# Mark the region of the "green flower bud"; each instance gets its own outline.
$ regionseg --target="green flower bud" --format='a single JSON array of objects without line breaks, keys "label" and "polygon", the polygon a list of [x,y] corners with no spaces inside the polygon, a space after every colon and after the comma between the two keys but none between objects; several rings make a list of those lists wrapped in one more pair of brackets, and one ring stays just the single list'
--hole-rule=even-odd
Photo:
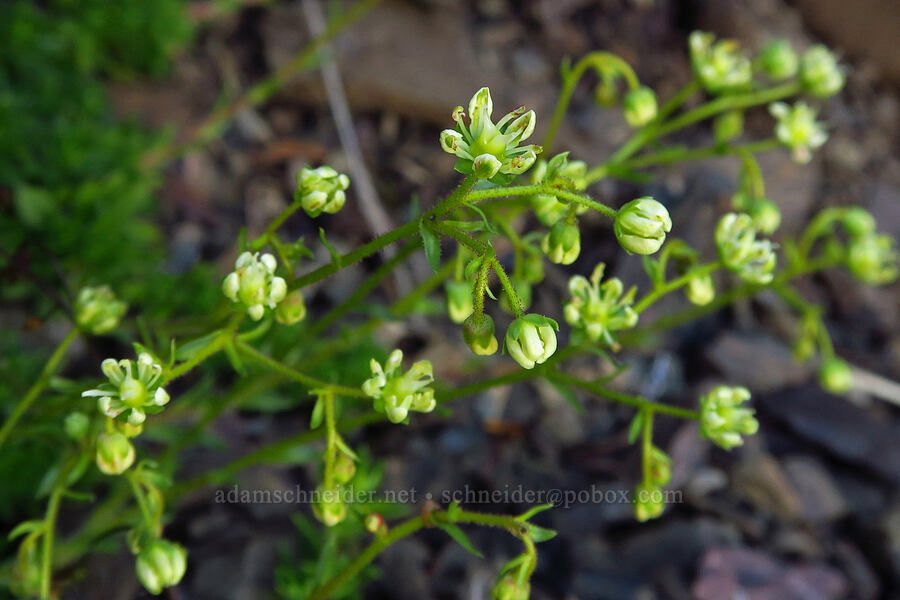
[{"label": "green flower bud", "polygon": [[[526,310],[530,307],[532,300],[532,286],[524,280],[518,279],[512,279],[511,282],[521,304],[521,310]],[[503,310],[510,314],[516,314],[516,307],[513,306],[513,302],[504,289],[500,299],[500,305]]]},{"label": "green flower bud", "polygon": [[752,82],[752,65],[750,60],[740,52],[739,44],[732,40],[724,40],[716,41],[714,34],[696,31],[689,36],[689,45],[692,67],[703,88],[713,94],[719,94],[740,91],[749,87]]},{"label": "green flower bud", "polygon": [[65,419],[64,424],[64,431],[69,438],[75,441],[81,440],[87,432],[90,426],[90,420],[88,416],[83,413],[75,411],[68,414]]},{"label": "green flower bud", "polygon": [[741,136],[743,132],[744,120],[743,111],[739,110],[733,110],[720,114],[714,121],[714,136],[717,144],[724,144]]},{"label": "green flower bud", "polygon": [[544,255],[534,247],[529,245],[523,253],[522,258],[523,262],[521,272],[523,281],[532,285],[540,283],[544,278],[545,274],[544,263]]},{"label": "green flower bud", "polygon": [[286,295],[284,299],[279,303],[275,311],[276,320],[281,324],[290,326],[300,322],[306,317],[306,309],[304,297],[300,290],[294,290]]},{"label": "green flower bud", "polygon": [[99,470],[108,475],[119,475],[128,469],[134,462],[136,453],[134,447],[126,436],[119,432],[104,432],[97,435],[96,450],[96,462]]},{"label": "green flower bud", "polygon": [[672,224],[666,207],[651,197],[645,196],[631,201],[622,206],[617,212],[614,225],[614,232],[620,244],[627,252],[646,255],[652,254],[659,250],[665,241],[667,233],[671,230]]},{"label": "green flower bud", "polygon": [[779,206],[770,200],[764,198],[754,199],[747,211],[751,218],[754,227],[763,234],[770,235],[776,231],[781,223],[781,212]]},{"label": "green flower bud", "polygon": [[642,86],[627,93],[624,99],[623,105],[624,115],[627,123],[632,127],[641,127],[648,124],[656,118],[658,109],[656,96],[652,89]]},{"label": "green flower bud", "polygon": [[557,346],[556,332],[559,325],[553,320],[538,314],[529,314],[516,319],[510,324],[505,337],[505,349],[524,369],[531,369],[537,364],[541,364],[555,353]]},{"label": "green flower bud", "polygon": [[334,214],[341,210],[346,200],[345,190],[349,187],[350,181],[346,175],[340,173],[328,166],[321,166],[317,168],[304,167],[296,176],[297,186],[294,197],[308,215],[312,217],[317,217],[323,212]]},{"label": "green flower bud", "polygon": [[633,309],[632,305],[636,288],[632,288],[623,297],[624,287],[619,278],[611,278],[601,284],[605,266],[603,262],[594,268],[590,281],[581,275],[573,276],[569,281],[568,287],[571,297],[564,306],[564,315],[566,322],[593,342],[602,341],[614,349],[619,348],[611,332],[634,327],[638,321],[638,315]]},{"label": "green flower bud", "polygon": [[473,285],[466,281],[448,281],[445,287],[448,314],[453,322],[459,324],[463,323],[474,311]]},{"label": "green flower bud", "polygon": [[662,514],[665,508],[665,497],[660,487],[650,482],[643,482],[635,489],[634,502],[634,506],[635,516],[638,521],[643,522],[657,518]]},{"label": "green flower bud", "polygon": [[671,470],[672,460],[666,453],[659,448],[654,446],[651,448],[650,467],[650,476],[651,482],[658,486],[665,486],[671,481]]},{"label": "green flower bud", "polygon": [[771,78],[775,80],[780,80],[787,79],[794,76],[798,69],[799,60],[797,55],[787,40],[782,39],[768,43],[761,51],[759,57],[759,64],[763,71]]},{"label": "green flower bud", "polygon": [[874,232],[876,228],[876,223],[874,217],[866,210],[860,207],[848,207],[845,210],[842,220],[848,234],[854,237],[859,237],[868,235]]},{"label": "green flower bud", "polygon": [[165,588],[177,585],[184,576],[187,565],[187,551],[180,545],[166,540],[160,539],[151,542],[143,548],[137,556],[135,569],[139,580],[151,594],[157,595]]},{"label": "green flower bud", "polygon": [[137,425],[133,425],[127,422],[116,421],[115,426],[117,430],[125,435],[129,438],[134,438],[140,435],[143,431],[143,424]]},{"label": "green flower bud", "polygon": [[336,482],[340,484],[346,484],[353,478],[356,472],[356,466],[353,459],[342,452],[339,452],[336,457],[333,468],[333,474]]},{"label": "green flower bud", "polygon": [[776,137],[781,143],[792,151],[792,157],[795,162],[803,164],[808,163],[811,159],[811,151],[823,145],[827,140],[827,134],[823,126],[815,120],[817,115],[816,111],[803,102],[797,102],[793,107],[781,102],[775,102],[769,106],[769,111],[777,120],[775,131]]},{"label": "green flower bud", "polygon": [[800,78],[805,88],[810,94],[820,97],[829,97],[839,92],[844,84],[844,75],[834,54],[823,45],[816,45],[804,52],[800,61]]},{"label": "green flower bud", "polygon": [[757,240],[751,217],[745,214],[729,213],[722,217],[717,225],[715,237],[719,257],[727,268],[737,273],[743,279],[754,284],[766,284],[772,280],[777,260],[770,240]]},{"label": "green flower bud", "polygon": [[339,487],[335,487],[331,489],[323,489],[321,487],[317,489],[319,501],[313,504],[313,512],[316,518],[326,526],[331,527],[344,521],[347,515],[347,508],[343,501]]},{"label": "green flower bud", "polygon": [[467,174],[471,173],[480,179],[489,179],[497,183],[504,183],[512,177],[528,170],[535,162],[541,148],[535,145],[519,146],[521,142],[530,137],[534,130],[536,119],[534,111],[527,111],[521,107],[507,114],[495,125],[491,118],[493,105],[489,89],[485,86],[475,93],[469,104],[469,123],[465,124],[465,114],[461,106],[453,110],[452,117],[457,124],[456,129],[443,131],[440,136],[440,143],[443,150],[458,157],[455,167],[458,171]]},{"label": "green flower bud", "polygon": [[687,298],[691,303],[699,306],[703,306],[710,303],[715,298],[715,286],[711,274],[697,275],[689,280],[685,290],[685,294]]},{"label": "green flower bud", "polygon": [[893,282],[898,277],[898,254],[895,241],[890,235],[882,235],[870,234],[859,237],[852,238],[849,244],[846,261],[848,268],[853,275],[863,282],[872,285],[880,285]]},{"label": "green flower bud", "polygon": [[388,530],[385,520],[379,513],[369,513],[364,520],[364,525],[367,532],[377,536],[383,536],[387,534]]},{"label": "green flower bud", "polygon": [[465,342],[475,355],[486,356],[492,355],[498,350],[498,342],[495,336],[495,328],[493,319],[488,314],[482,314],[479,320],[477,315],[473,314],[466,319],[463,325],[463,337]]},{"label": "green flower bud", "polygon": [[392,423],[399,423],[405,420],[409,411],[428,413],[432,411],[436,405],[433,388],[428,387],[433,381],[433,367],[429,361],[416,361],[405,374],[402,370],[403,352],[397,348],[390,355],[383,368],[377,360],[371,358],[370,365],[373,377],[365,381],[362,386],[364,393],[374,399],[374,408],[377,412],[385,414]]},{"label": "green flower bud", "polygon": [[853,382],[852,372],[848,363],[840,358],[833,357],[823,361],[819,373],[819,382],[823,389],[835,394],[844,394],[852,388]]},{"label": "green flower bud", "polygon": [[233,301],[244,305],[250,318],[258,322],[263,316],[266,308],[274,309],[287,295],[287,285],[284,279],[274,275],[277,265],[275,257],[269,253],[264,254],[244,252],[237,259],[235,263],[235,271],[229,274],[222,283],[222,290],[224,295]]},{"label": "green flower bud", "polygon": [[165,389],[161,387],[162,377],[162,366],[154,362],[153,358],[148,353],[141,353],[137,361],[106,359],[101,363],[101,369],[110,381],[94,389],[83,392],[81,397],[97,397],[98,409],[105,415],[111,418],[116,418],[123,414],[127,416],[128,423],[134,426],[139,426],[145,421],[147,408],[157,411],[171,400]]},{"label": "green flower bud", "polygon": [[520,584],[517,579],[513,574],[505,574],[498,579],[491,591],[491,600],[528,600],[530,593],[530,584],[527,580]]},{"label": "green flower bud", "polygon": [[581,247],[579,227],[574,224],[569,224],[560,219],[543,238],[541,246],[544,253],[554,263],[567,265],[573,263],[579,255]]},{"label": "green flower bud", "polygon": [[76,300],[74,309],[76,323],[79,328],[94,335],[101,335],[114,330],[127,310],[127,303],[117,300],[112,290],[108,286],[81,288]]},{"label": "green flower bud", "polygon": [[754,416],[754,410],[740,406],[752,396],[748,389],[741,387],[717,386],[700,399],[701,407],[701,416],[700,423],[702,436],[727,450],[743,444],[742,435],[754,435],[758,429],[758,423]]},{"label": "green flower bud", "polygon": [[[544,183],[570,191],[580,191],[586,188],[587,184],[585,177],[587,170],[587,164],[582,161],[568,161],[568,151],[556,155],[548,161],[541,160],[537,161],[530,174],[531,184],[536,185]],[[542,223],[549,227],[566,217],[570,210],[570,204],[566,202],[561,202],[553,194],[538,194],[531,197],[531,203],[535,214]],[[586,213],[587,207],[579,205],[575,210],[576,215]]]}]

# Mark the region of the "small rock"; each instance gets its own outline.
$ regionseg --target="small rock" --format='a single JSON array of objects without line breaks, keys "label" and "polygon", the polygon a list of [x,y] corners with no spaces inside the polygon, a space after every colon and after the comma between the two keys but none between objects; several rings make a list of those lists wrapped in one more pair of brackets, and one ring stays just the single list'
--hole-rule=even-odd
[{"label": "small rock", "polygon": [[733,473],[733,485],[736,493],[749,501],[756,509],[774,514],[785,520],[793,520],[799,517],[803,509],[802,501],[776,460],[771,455],[760,453],[745,453],[741,461]]},{"label": "small rock", "polygon": [[847,511],[847,505],[842,495],[830,475],[818,460],[812,457],[792,457],[784,460],[784,468],[787,475],[798,495],[802,504],[802,518],[811,522],[829,522],[843,517]]}]

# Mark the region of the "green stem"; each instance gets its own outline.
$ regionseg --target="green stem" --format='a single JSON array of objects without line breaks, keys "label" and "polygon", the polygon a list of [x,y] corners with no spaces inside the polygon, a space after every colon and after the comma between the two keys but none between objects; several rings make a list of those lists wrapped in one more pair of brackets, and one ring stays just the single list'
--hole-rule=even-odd
[{"label": "green stem", "polygon": [[584,380],[560,371],[555,370],[545,374],[548,378],[577,387],[593,394],[642,410],[647,410],[680,418],[698,420],[700,415],[695,411],[649,401],[641,397],[629,395],[608,389],[601,384]]},{"label": "green stem", "polygon": [[199,349],[187,360],[174,367],[165,374],[161,385],[165,385],[175,379],[184,375],[204,361],[224,348],[227,342],[234,337],[238,328],[243,321],[244,317],[244,313],[235,313],[224,328],[220,330],[218,334],[211,338],[208,343]]},{"label": "green stem", "polygon": [[276,218],[272,220],[261,235],[254,240],[248,245],[251,250],[257,251],[263,248],[267,242],[271,239],[284,222],[303,205],[299,202],[295,201],[285,208]]},{"label": "green stem", "polygon": [[55,525],[60,505],[65,489],[65,476],[61,475],[62,483],[57,485],[51,494],[44,520],[44,531],[43,535],[41,571],[40,598],[44,600],[51,598],[50,593],[51,589],[53,557],[53,547],[55,535]]},{"label": "green stem", "polygon": [[664,104],[660,108],[657,115],[657,120],[661,122],[672,113],[679,108],[693,95],[700,90],[700,82],[694,77],[690,82],[683,87],[677,92]]},{"label": "green stem", "polygon": [[0,429],[0,446],[1,448],[19,420],[39,396],[48,383],[51,376],[58,368],[67,350],[79,335],[79,330],[73,326],[59,344],[45,364],[38,378],[32,385],[7,419]]},{"label": "green stem", "polygon": [[325,414],[326,436],[325,468],[324,473],[324,488],[328,490],[332,489],[334,481],[334,465],[336,457],[337,445],[337,431],[335,413],[335,396],[329,392],[320,397],[325,404],[324,409]]},{"label": "green stem", "polygon": [[328,390],[338,395],[362,398],[368,398],[361,389],[330,383],[302,373],[282,363],[259,351],[252,346],[242,341],[237,341],[234,346],[239,352],[278,373],[300,383],[308,388]]},{"label": "green stem", "polygon": [[689,272],[656,288],[643,297],[634,307],[635,312],[639,314],[648,308],[654,303],[667,294],[680,288],[688,284],[692,279],[710,274],[723,266],[720,261],[710,263],[692,268]]},{"label": "green stem", "polygon": [[652,441],[653,421],[654,413],[652,409],[646,409],[643,414],[642,453],[642,464],[643,478],[645,482],[649,482],[653,481],[652,472]]},{"label": "green stem", "polygon": [[510,303],[514,311],[516,319],[524,315],[524,306],[502,265],[496,257],[492,256],[490,259],[491,266],[497,274],[502,286],[510,299]]},{"label": "green stem", "polygon": [[616,166],[626,169],[636,169],[663,164],[671,164],[675,162],[701,160],[710,158],[766,152],[781,147],[780,142],[774,138],[738,145],[726,146],[717,145],[693,150],[688,150],[680,146],[665,148],[659,151],[622,162]]},{"label": "green stem", "polygon": [[149,533],[154,532],[157,527],[157,523],[152,514],[147,502],[146,497],[133,471],[128,471],[126,475],[129,482],[138,507]]}]

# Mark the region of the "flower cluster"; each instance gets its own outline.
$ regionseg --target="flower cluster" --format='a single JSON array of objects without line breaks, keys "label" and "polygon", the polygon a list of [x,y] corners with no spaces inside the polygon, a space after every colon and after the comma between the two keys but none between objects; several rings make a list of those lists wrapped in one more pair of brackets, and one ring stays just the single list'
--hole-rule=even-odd
[{"label": "flower cluster", "polygon": [[823,126],[816,121],[817,111],[803,102],[797,102],[793,107],[779,101],[770,105],[769,110],[776,119],[775,135],[779,142],[791,150],[794,161],[803,164],[808,163],[811,159],[811,150],[817,149],[827,141],[827,134]]},{"label": "flower cluster", "polygon": [[521,107],[507,114],[495,125],[491,118],[493,105],[489,89],[485,86],[475,93],[469,104],[469,125],[465,124],[465,114],[462,106],[455,107],[451,117],[457,124],[456,129],[445,129],[440,136],[441,147],[445,151],[458,157],[455,168],[462,173],[473,174],[479,179],[487,179],[500,184],[506,183],[515,175],[523,173],[533,165],[541,148],[535,145],[518,145],[533,134],[536,114]]},{"label": "flower cluster", "polygon": [[392,423],[399,423],[405,420],[410,410],[424,413],[431,412],[436,406],[434,391],[428,386],[434,381],[431,361],[416,361],[406,373],[402,372],[403,352],[396,348],[390,355],[383,368],[377,360],[371,358],[370,365],[373,376],[362,384],[363,392],[374,399],[374,407],[377,412],[385,414]]},{"label": "flower cluster", "polygon": [[733,40],[715,40],[715,36],[711,33],[696,31],[689,36],[689,45],[692,67],[694,72],[704,89],[713,94],[720,94],[743,90],[752,83],[752,64],[749,58],[742,54],[738,43]]},{"label": "flower cluster", "polygon": [[557,345],[556,332],[559,328],[557,323],[553,319],[537,314],[527,314],[516,319],[512,322],[507,330],[504,341],[504,348],[524,369],[531,369],[537,364],[542,364],[556,351]]},{"label": "flower cluster", "polygon": [[339,173],[330,166],[321,166],[317,168],[305,167],[298,172],[296,177],[297,185],[294,196],[296,200],[310,217],[317,217],[323,212],[333,214],[339,212],[344,205],[346,200],[345,190],[349,187],[350,181],[347,175]]},{"label": "flower cluster", "polygon": [[568,288],[572,297],[564,306],[565,321],[593,342],[602,341],[615,349],[618,345],[611,332],[634,327],[638,321],[638,315],[631,306],[637,289],[633,287],[623,297],[624,287],[622,281],[617,278],[610,278],[601,284],[605,268],[604,262],[595,267],[590,280],[580,275],[573,276],[569,281]]},{"label": "flower cluster", "polygon": [[277,265],[275,257],[267,253],[260,256],[259,253],[243,252],[237,259],[235,263],[235,270],[224,279],[222,286],[223,294],[233,301],[242,304],[246,307],[248,315],[254,320],[259,320],[263,317],[266,307],[273,309],[287,296],[287,285],[284,279],[274,275]]},{"label": "flower cluster", "polygon": [[[586,185],[585,177],[587,170],[587,164],[582,161],[568,161],[568,151],[556,155],[548,161],[538,160],[530,173],[531,184],[545,184],[571,191],[580,191],[585,189]],[[538,194],[531,197],[531,204],[536,216],[545,226],[552,226],[566,216],[570,209],[570,204],[559,201],[557,197],[551,194]],[[586,206],[579,205],[574,208],[576,215],[582,214],[587,210]]]},{"label": "flower cluster", "polygon": [[127,304],[117,299],[112,290],[107,285],[98,287],[85,287],[80,290],[75,302],[74,310],[76,323],[80,329],[95,335],[100,335],[110,332],[118,325],[119,321],[127,310]]},{"label": "flower cluster", "polygon": [[773,278],[773,273],[777,260],[771,240],[758,240],[756,236],[757,232],[749,215],[742,213],[728,213],[720,219],[715,232],[715,240],[720,259],[727,268],[737,273],[742,279],[755,284],[768,284]]},{"label": "flower cluster", "polygon": [[665,206],[651,197],[647,196],[630,201],[622,206],[617,212],[614,225],[614,232],[622,247],[630,253],[647,255],[657,252],[666,240],[666,234],[672,229],[672,221]]},{"label": "flower cluster", "polygon": [[114,419],[123,415],[131,426],[139,426],[145,421],[147,412],[159,412],[163,406],[169,402],[169,395],[162,386],[162,367],[154,362],[153,358],[148,353],[141,353],[136,361],[125,359],[118,361],[111,358],[102,361],[101,369],[109,382],[82,393],[82,397],[98,397],[98,409],[105,415]]},{"label": "flower cluster", "polygon": [[740,406],[751,397],[750,391],[743,387],[718,386],[700,398],[701,411],[700,423],[702,435],[724,449],[729,450],[744,443],[741,435],[752,435],[756,433],[759,425],[755,418],[753,409]]},{"label": "flower cluster", "polygon": [[184,576],[187,565],[187,552],[181,545],[162,539],[157,539],[144,546],[138,554],[135,567],[138,578],[144,586],[151,594],[158,595],[164,588],[177,585]]}]

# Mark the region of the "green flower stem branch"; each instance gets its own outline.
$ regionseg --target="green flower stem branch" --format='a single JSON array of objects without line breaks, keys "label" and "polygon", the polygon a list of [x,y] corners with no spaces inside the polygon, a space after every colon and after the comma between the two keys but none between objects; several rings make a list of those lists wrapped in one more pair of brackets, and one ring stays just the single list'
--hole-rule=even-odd
[{"label": "green flower stem branch", "polygon": [[[387,533],[380,535],[372,542],[348,565],[339,574],[311,593],[307,600],[325,600],[337,592],[390,545],[423,529],[440,523],[455,524],[467,524],[499,528],[522,540],[526,547],[526,551],[533,559],[536,555],[534,541],[530,536],[528,528],[523,522],[514,516],[498,515],[460,510],[433,510],[429,512],[427,506],[422,515],[409,519],[390,529]],[[536,560],[531,560],[530,570],[533,570]]]},{"label": "green flower stem branch", "polygon": [[657,122],[661,122],[667,117],[679,108],[692,96],[702,89],[699,80],[695,77],[677,92],[667,101],[660,107],[657,116]]},{"label": "green flower stem branch", "polygon": [[582,76],[592,67],[599,73],[606,72],[610,76],[621,74],[626,80],[630,89],[636,89],[640,85],[637,77],[630,65],[615,54],[601,51],[597,51],[587,55],[577,62],[573,68],[564,63],[562,71],[562,88],[549,126],[542,141],[542,145],[547,152],[551,150],[558,130],[562,123],[576,87]]},{"label": "green flower stem branch", "polygon": [[545,375],[550,379],[559,383],[567,384],[598,396],[642,410],[648,410],[657,413],[685,419],[698,420],[700,415],[695,411],[650,401],[638,396],[628,395],[605,387],[601,383],[586,381],[558,370],[553,370]]},{"label": "green flower stem branch", "polygon": [[652,443],[654,412],[652,408],[648,408],[643,411],[642,433],[642,472],[644,481],[652,481]]},{"label": "green flower stem branch", "polygon": [[39,376],[19,402],[0,429],[0,447],[2,447],[17,423],[43,391],[52,376],[58,369],[66,352],[71,345],[79,336],[79,331],[76,326],[69,330],[45,364]]},{"label": "green flower stem branch", "polygon": [[716,145],[700,149],[690,150],[682,146],[676,146],[667,148],[620,163],[617,167],[624,170],[630,170],[659,165],[668,165],[677,162],[693,161],[719,157],[761,153],[773,150],[782,146],[774,137],[769,139],[738,145]]},{"label": "green flower stem branch", "polygon": [[647,294],[634,306],[634,312],[640,314],[665,295],[681,288],[688,284],[693,278],[710,274],[723,267],[720,261],[714,262],[695,267],[685,274],[658,287]]},{"label": "green flower stem branch", "polygon": [[703,120],[731,110],[748,108],[781,100],[799,93],[802,88],[800,82],[793,81],[788,83],[757,91],[720,97],[679,115],[667,121],[652,123],[641,129],[605,162],[589,170],[584,178],[590,183],[606,177],[612,168],[620,165],[650,142],[688,126]]}]

